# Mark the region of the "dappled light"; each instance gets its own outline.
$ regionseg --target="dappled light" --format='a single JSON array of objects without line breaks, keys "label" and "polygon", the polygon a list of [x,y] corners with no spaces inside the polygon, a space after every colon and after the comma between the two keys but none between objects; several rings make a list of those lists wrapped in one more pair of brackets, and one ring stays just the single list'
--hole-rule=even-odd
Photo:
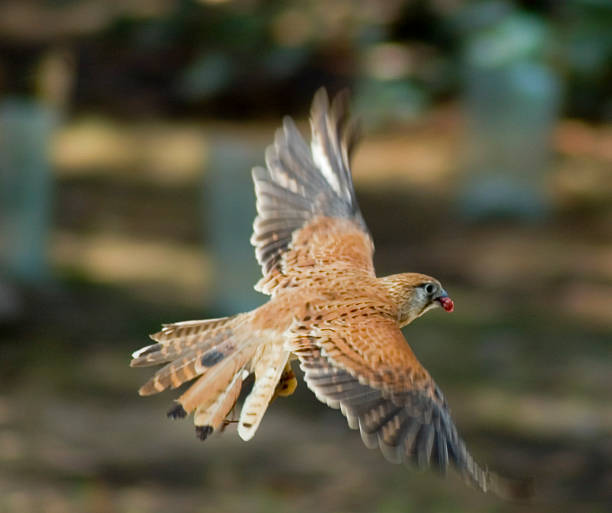
[{"label": "dappled light", "polygon": [[[166,0],[42,2],[8,1],[0,9],[0,511],[9,513],[304,512],[537,512],[606,511],[612,499],[612,125],[611,8],[604,2],[525,2],[391,1],[293,2]],[[339,413],[318,403],[299,376],[295,395],[274,399],[254,439],[244,444],[232,423],[203,443],[194,436],[192,420],[172,421],[164,417],[177,393],[140,398],[136,392],[150,373],[129,367],[130,357],[163,323],[228,315],[266,301],[251,289],[260,276],[248,239],[255,211],[251,167],[265,164],[265,150],[287,114],[309,138],[308,105],[320,85],[333,93],[348,86],[353,112],[362,120],[363,136],[352,163],[357,199],[376,246],[375,262],[378,275],[417,270],[439,278],[455,303],[452,316],[439,309],[405,328],[405,338],[446,395],[456,423],[475,458],[503,476],[534,479],[532,501],[509,503],[466,487],[452,471],[448,477],[389,464],[376,452],[367,450]]]}]

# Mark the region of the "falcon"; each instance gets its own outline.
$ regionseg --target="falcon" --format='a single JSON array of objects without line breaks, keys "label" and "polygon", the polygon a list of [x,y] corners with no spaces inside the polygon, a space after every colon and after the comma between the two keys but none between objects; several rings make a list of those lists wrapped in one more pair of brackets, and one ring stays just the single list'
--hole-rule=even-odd
[{"label": "falcon", "polygon": [[367,448],[379,448],[386,459],[393,463],[410,462],[421,468],[432,466],[443,473],[452,465],[467,483],[479,489],[504,494],[504,480],[477,464],[459,435],[442,392],[412,351],[400,329],[436,307],[452,313],[454,304],[439,280],[420,273],[405,273],[377,278],[373,263],[374,244],[359,209],[351,177],[350,160],[358,138],[358,124],[349,117],[347,93],[340,93],[330,105],[326,91],[321,88],[314,97],[310,114],[311,142],[308,146],[290,117],[285,118],[265,156],[266,166],[252,169],[257,211],[251,239],[263,276],[254,288],[270,297],[266,303],[252,311],[218,319],[187,321],[164,325],[162,330],[150,337],[156,342],[133,353],[132,368],[164,364],[138,392],[144,397],[195,380],[181,395],[167,416],[178,419],[192,413],[198,437],[204,440],[212,433],[223,430],[230,421],[245,379],[254,374],[254,382],[242,406],[237,427],[238,435],[245,441],[253,438],[272,399],[292,394],[297,384],[291,362],[298,361],[307,385],[320,401],[343,412],[351,429],[358,429]]}]

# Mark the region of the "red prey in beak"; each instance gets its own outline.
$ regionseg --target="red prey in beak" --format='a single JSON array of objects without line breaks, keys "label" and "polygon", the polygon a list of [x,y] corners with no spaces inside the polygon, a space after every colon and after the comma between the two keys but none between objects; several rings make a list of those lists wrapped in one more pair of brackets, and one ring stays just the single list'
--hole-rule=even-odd
[{"label": "red prey in beak", "polygon": [[451,313],[454,309],[454,304],[451,298],[447,295],[444,295],[437,298],[437,300],[445,311]]}]

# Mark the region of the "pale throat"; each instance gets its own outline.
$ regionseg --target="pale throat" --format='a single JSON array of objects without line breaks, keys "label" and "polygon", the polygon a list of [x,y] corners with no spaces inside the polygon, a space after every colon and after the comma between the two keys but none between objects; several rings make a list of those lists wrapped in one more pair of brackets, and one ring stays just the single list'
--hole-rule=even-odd
[{"label": "pale throat", "polygon": [[405,298],[404,304],[401,304],[398,310],[398,322],[401,328],[409,324],[416,319],[437,306],[435,303],[428,303],[423,308],[423,303],[419,298],[413,297],[411,298]]}]

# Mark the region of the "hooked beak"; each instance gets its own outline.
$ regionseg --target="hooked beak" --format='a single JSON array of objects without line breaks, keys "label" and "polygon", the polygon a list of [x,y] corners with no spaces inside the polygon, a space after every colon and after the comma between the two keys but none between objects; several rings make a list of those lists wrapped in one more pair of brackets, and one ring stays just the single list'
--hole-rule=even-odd
[{"label": "hooked beak", "polygon": [[451,313],[454,309],[454,304],[452,300],[448,295],[446,291],[444,289],[441,291],[441,295],[436,298],[436,299],[445,311]]}]

